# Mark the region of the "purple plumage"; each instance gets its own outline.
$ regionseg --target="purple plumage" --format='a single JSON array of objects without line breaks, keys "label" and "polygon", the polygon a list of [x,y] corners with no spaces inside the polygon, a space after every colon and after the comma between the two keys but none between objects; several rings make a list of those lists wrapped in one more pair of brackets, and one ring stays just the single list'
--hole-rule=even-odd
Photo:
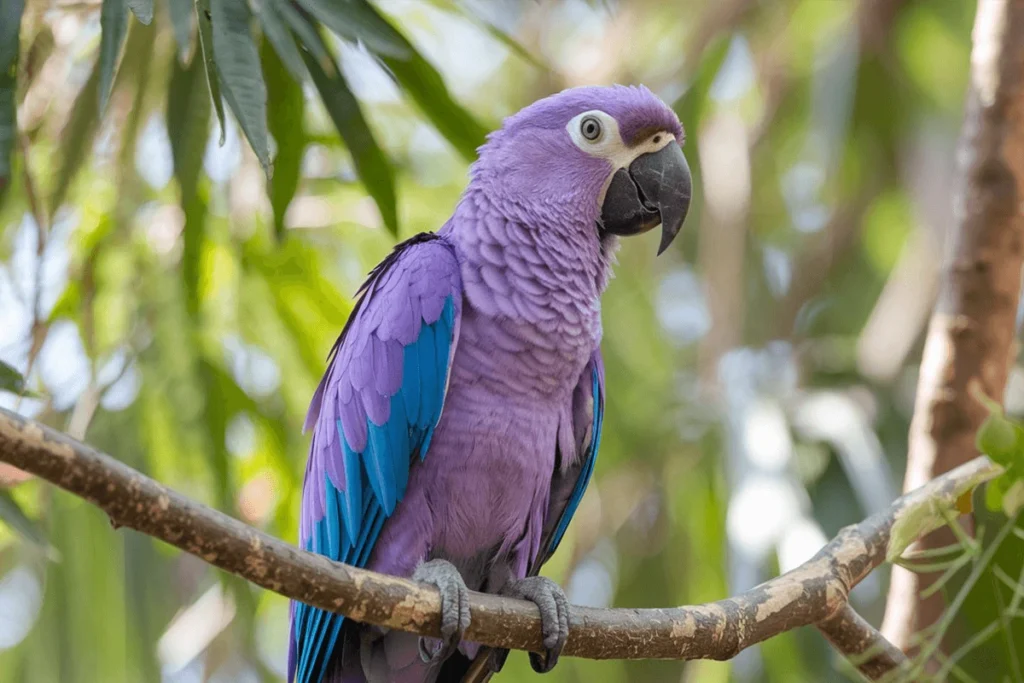
[{"label": "purple plumage", "polygon": [[[437,234],[421,235],[403,244],[371,274],[313,400],[306,422],[314,433],[303,492],[300,540],[304,547],[375,571],[409,577],[431,561],[450,561],[470,589],[502,593],[536,572],[558,545],[594,468],[603,410],[600,297],[607,283],[618,235],[642,233],[660,222],[670,239],[680,227],[689,199],[689,173],[682,188],[665,185],[673,177],[680,185],[682,130],[673,112],[645,88],[614,87],[573,89],[535,103],[512,117],[482,147],[469,184],[452,217]],[[458,680],[478,655],[478,647],[468,642],[424,662],[416,636],[369,627],[302,605],[294,605],[289,676],[302,683],[325,681],[409,681]]]}]

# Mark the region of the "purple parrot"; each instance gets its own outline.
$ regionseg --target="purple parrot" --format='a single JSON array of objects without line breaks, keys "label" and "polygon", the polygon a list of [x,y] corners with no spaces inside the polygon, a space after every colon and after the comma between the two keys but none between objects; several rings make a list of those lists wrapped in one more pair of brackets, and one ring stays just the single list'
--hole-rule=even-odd
[{"label": "purple parrot", "polygon": [[507,653],[461,640],[469,622],[468,589],[521,597],[539,605],[546,653],[529,655],[535,671],[553,668],[568,634],[568,604],[563,590],[537,573],[559,544],[589,482],[598,450],[604,405],[600,302],[619,238],[663,226],[659,254],[669,246],[686,218],[692,181],[682,150],[683,130],[674,112],[645,87],[572,88],[536,102],[506,120],[479,150],[469,184],[449,221],[436,233],[420,234],[401,244],[369,274],[313,398],[306,421],[312,439],[302,498],[300,541],[304,548],[342,562],[437,585],[442,596],[442,640],[428,639],[366,625],[301,603],[292,603],[288,679],[300,683],[460,681],[470,670],[485,677],[500,669]]}]

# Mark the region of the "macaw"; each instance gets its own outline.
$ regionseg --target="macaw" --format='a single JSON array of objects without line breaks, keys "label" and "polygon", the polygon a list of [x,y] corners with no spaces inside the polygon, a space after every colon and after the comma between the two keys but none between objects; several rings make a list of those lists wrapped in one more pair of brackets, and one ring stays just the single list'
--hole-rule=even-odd
[{"label": "macaw", "polygon": [[422,233],[398,245],[368,276],[352,313],[329,356],[328,368],[313,397],[305,423],[312,436],[301,501],[300,545],[334,560],[435,585],[441,593],[443,639],[430,639],[371,626],[294,601],[291,606],[288,676],[297,683],[460,681],[471,667],[487,676],[501,668],[507,653],[462,641],[469,622],[468,589],[518,597],[536,603],[542,615],[544,654],[531,654],[531,666],[540,673],[553,668],[568,635],[568,600],[559,585],[537,573],[558,547],[590,481],[599,447],[605,402],[600,299],[608,281],[618,237],[641,234],[661,225],[660,255],[677,235],[689,209],[692,179],[682,148],[685,133],[675,113],[645,87],[577,87],[540,100],[511,116],[488,137],[470,171],[470,181],[449,220],[435,233]]}]

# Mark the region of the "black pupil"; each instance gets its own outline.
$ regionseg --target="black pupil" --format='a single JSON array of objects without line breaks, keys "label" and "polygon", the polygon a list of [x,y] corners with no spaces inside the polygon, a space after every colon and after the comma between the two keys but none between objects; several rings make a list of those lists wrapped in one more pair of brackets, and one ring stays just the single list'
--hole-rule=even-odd
[{"label": "black pupil", "polygon": [[589,139],[593,139],[597,137],[599,133],[599,125],[597,121],[593,119],[589,119],[584,122],[583,131],[584,136]]}]

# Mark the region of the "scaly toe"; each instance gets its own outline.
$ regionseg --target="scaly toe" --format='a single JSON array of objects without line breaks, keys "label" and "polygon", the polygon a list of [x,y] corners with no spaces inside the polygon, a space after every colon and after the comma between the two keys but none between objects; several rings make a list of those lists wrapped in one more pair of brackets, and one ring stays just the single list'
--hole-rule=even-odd
[{"label": "scaly toe", "polygon": [[569,625],[569,616],[568,601],[564,592],[558,584],[545,577],[530,577],[515,582],[509,586],[508,593],[535,603],[541,612],[543,642],[546,652],[542,655],[530,652],[531,667],[538,673],[547,673],[555,666],[568,637]]},{"label": "scaly toe", "polygon": [[436,559],[420,565],[412,575],[413,580],[432,585],[438,588],[441,596],[441,640],[430,638],[421,638],[419,642],[420,657],[426,662],[444,661],[457,649],[470,622],[469,603],[469,591],[457,568],[446,560]]}]

